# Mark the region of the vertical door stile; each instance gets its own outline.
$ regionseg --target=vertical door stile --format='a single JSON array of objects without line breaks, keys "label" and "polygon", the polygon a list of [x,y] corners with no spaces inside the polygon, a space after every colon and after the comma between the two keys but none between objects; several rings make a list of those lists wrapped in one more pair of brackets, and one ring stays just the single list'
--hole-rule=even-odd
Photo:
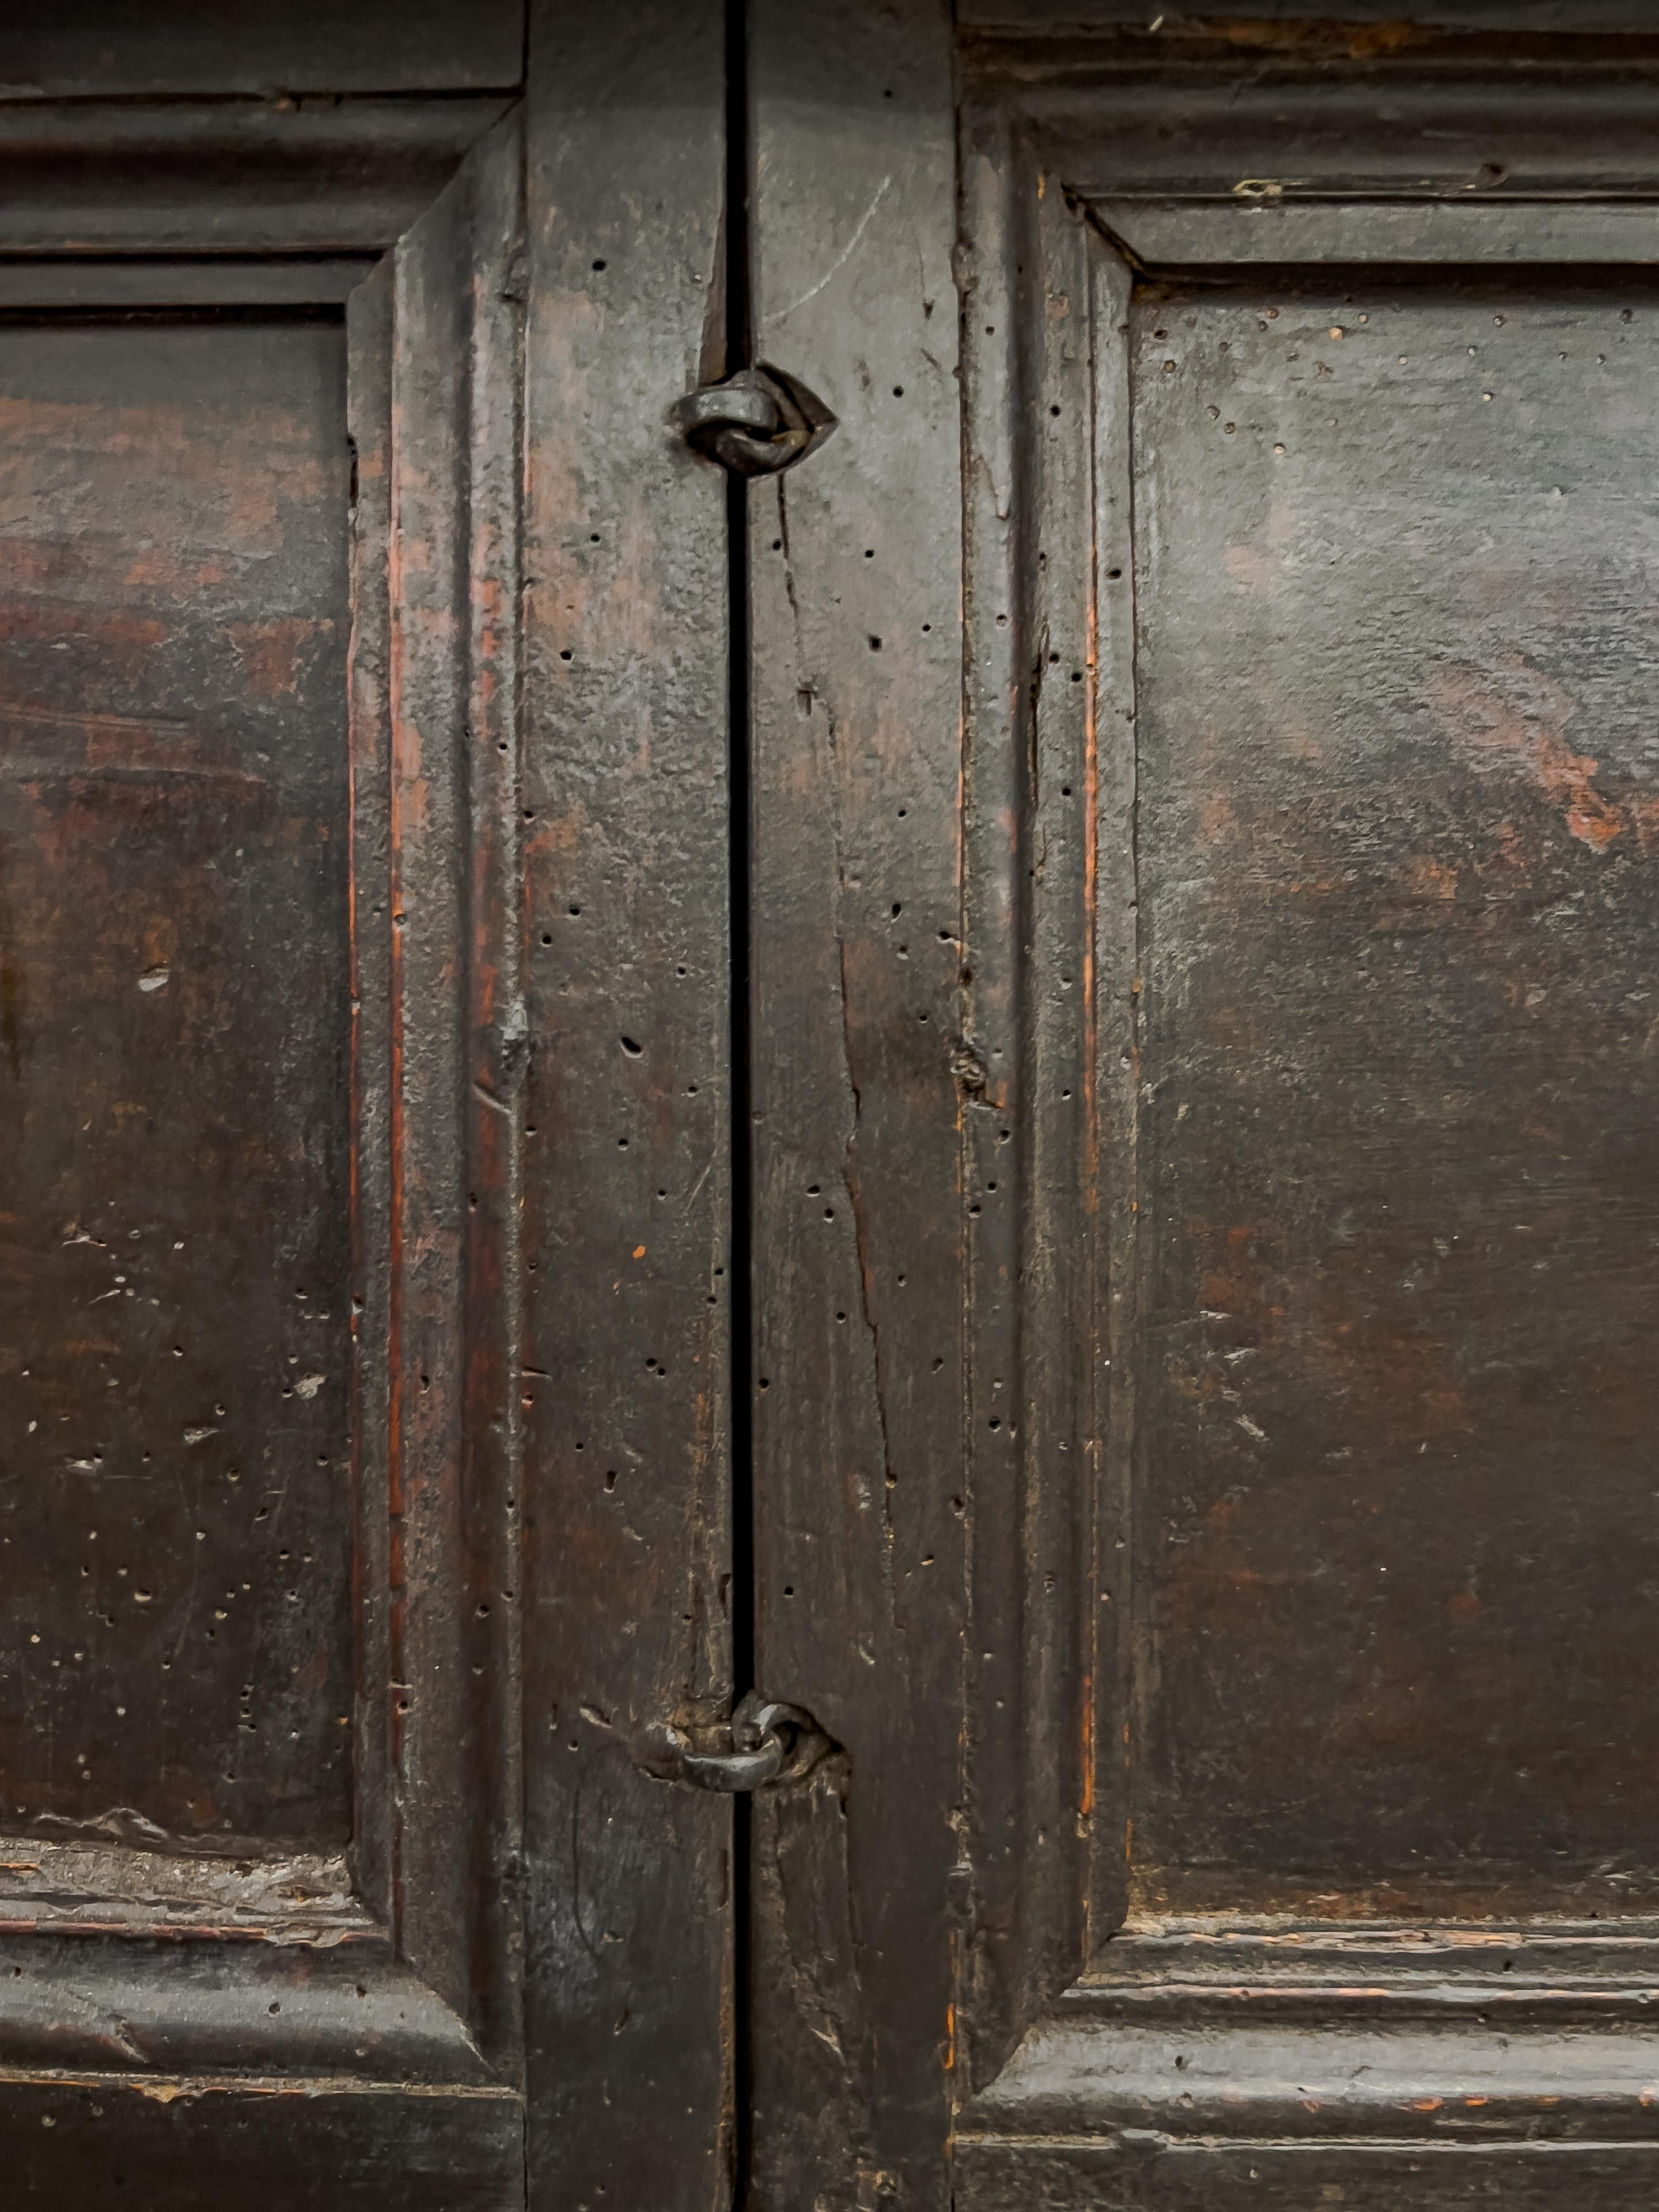
[{"label": "vertical door stile", "polygon": [[703,373],[705,339],[717,329],[725,101],[724,16],[717,0],[574,8],[548,3],[532,9],[528,102],[524,855],[531,1063],[526,1084],[521,1414],[526,1429],[526,1705],[527,2063],[533,2203],[701,2212],[730,2199],[732,1801],[657,1778],[642,1766],[667,1723],[691,1726],[730,1709],[730,1167],[726,568],[724,478],[673,434],[672,409]]},{"label": "vertical door stile", "polygon": [[753,2206],[934,2204],[943,2200],[951,2035],[951,1870],[956,1861],[966,1505],[962,1477],[963,1212],[996,1199],[963,1188],[963,1118],[986,1112],[962,1039],[960,495],[950,11],[928,3],[882,12],[845,0],[802,17],[779,0],[750,7],[756,361],[804,380],[839,419],[834,434],[798,467],[751,486],[755,1609],[757,1680],[768,1694],[805,1705],[840,1747],[805,1783],[758,1794],[752,1807]]}]

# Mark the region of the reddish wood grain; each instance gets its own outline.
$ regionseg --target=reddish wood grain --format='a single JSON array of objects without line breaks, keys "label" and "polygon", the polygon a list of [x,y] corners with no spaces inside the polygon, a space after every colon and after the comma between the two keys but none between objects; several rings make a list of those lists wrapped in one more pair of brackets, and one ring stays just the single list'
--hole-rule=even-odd
[{"label": "reddish wood grain", "polygon": [[346,482],[344,349],[337,319],[199,326],[162,319],[125,325],[46,324],[0,334],[0,497],[10,526],[0,601],[1,1077],[11,1093],[4,1186],[7,1631],[0,1795],[12,1827],[343,1844],[350,1832],[346,1096]]}]

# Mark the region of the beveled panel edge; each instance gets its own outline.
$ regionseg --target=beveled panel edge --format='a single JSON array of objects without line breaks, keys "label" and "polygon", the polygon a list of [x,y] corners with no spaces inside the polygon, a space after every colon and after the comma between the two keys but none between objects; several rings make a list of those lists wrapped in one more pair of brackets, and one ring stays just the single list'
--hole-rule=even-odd
[{"label": "beveled panel edge", "polygon": [[0,1924],[0,2069],[40,2074],[80,2067],[170,2074],[352,2076],[395,2084],[490,2083],[495,2077],[459,2015],[392,1954],[383,1931],[363,1929],[297,1939],[275,1926],[264,1930],[35,1929],[24,1936]]},{"label": "beveled panel edge", "polygon": [[1442,2142],[1581,2139],[1659,2142],[1659,2096],[1650,2019],[1659,1995],[1659,1946],[1650,1937],[1622,1945],[1619,1973],[1547,1972],[1533,1955],[1526,1972],[1449,1984],[1358,1959],[1347,1984],[1331,1984],[1291,1971],[1206,1983],[1166,1976],[1075,1986],[1030,2028],[1005,2071],[959,2118],[957,2133],[1081,2139],[1146,2129],[1163,2139]]},{"label": "beveled panel edge", "polygon": [[[1659,119],[1659,91],[1641,80],[1555,85],[1481,79],[1491,127],[1522,137],[1549,112],[1602,163],[1601,197],[1586,189],[1583,161],[1525,193],[1473,192],[1478,176],[1414,177],[1409,150],[1391,149],[1370,88],[1352,87],[1353,116],[1372,126],[1374,162],[1300,163],[1294,180],[1239,175],[1182,110],[1182,132],[1163,130],[1152,71],[1111,78],[1082,45],[1041,79],[987,48],[971,53],[958,122],[965,455],[969,930],[979,918],[973,1010],[1000,1004],[1018,1077],[987,1098],[1015,1113],[1022,1155],[1031,1152],[1037,1070],[1087,1079],[1103,1145],[1134,1090],[1133,778],[1110,740],[1134,715],[1133,641],[1118,623],[1106,579],[1127,570],[1128,517],[1096,530],[1054,499],[1124,500],[1122,442],[1112,419],[1123,348],[1102,338],[1120,320],[1119,281],[1144,260],[1136,243],[1182,240],[1182,268],[1321,265],[1316,255],[1411,266],[1406,240],[1426,265],[1641,269],[1659,216],[1636,194],[1659,187],[1659,163],[1630,168],[1628,148]],[[1005,1186],[1028,1177],[1025,1233],[1039,1259],[1018,1328],[995,1300],[975,1318],[975,1361],[1008,1383],[1016,1434],[975,1444],[988,1468],[1026,1431],[1099,1470],[1092,1496],[1067,1503],[1030,1466],[1003,1494],[1012,1516],[987,1566],[1015,1592],[994,1601],[978,1709],[1013,1715],[1012,1782],[988,1808],[976,1781],[965,1792],[981,1832],[958,1870],[964,1929],[957,2027],[958,2141],[990,2146],[1025,2090],[1023,2052],[1101,2004],[1102,1949],[1127,1912],[1121,1787],[1128,1595],[1121,1565],[1128,1531],[1110,1361],[1115,1308],[1134,1298],[1133,1231],[1076,1202],[1034,1157],[1003,1162]],[[1269,140],[1277,119],[1307,118],[1332,86],[1255,82],[1238,58],[1201,91],[1219,114]],[[1032,1408],[1030,1346],[1049,1341],[1068,1316],[1091,1316],[1092,1411],[1069,1391]],[[1020,804],[1028,789],[1051,793],[1067,770],[1093,794],[1096,842],[1068,854]],[[1073,628],[1086,637],[1091,716],[1081,730],[1044,707],[1053,643]],[[1631,1935],[1595,2002],[1639,2014],[1659,1994],[1659,1946]],[[1445,1960],[1449,2013],[1468,2023],[1497,1981],[1472,1941]],[[1092,232],[1093,325],[1087,344],[1069,348],[1063,332],[1078,286],[1067,222]],[[1079,1029],[1048,984],[1037,943],[1046,933],[1091,994],[1092,1019]],[[1247,251],[1261,216],[1297,229],[1295,253]],[[1028,1530],[1068,1543],[1058,1590]],[[1319,2133],[1291,2113],[1282,2148],[1311,2153]],[[1197,141],[1196,173],[1176,175],[1160,149]],[[1060,1710],[1021,1706],[1016,1686],[1044,1680]],[[1082,426],[1088,460],[1044,452]],[[963,1042],[984,1066],[988,1035],[970,1025]],[[1162,88],[1176,105],[1193,88],[1170,78]],[[1081,1746],[1077,1800],[1061,1818]],[[1046,289],[1060,311],[1033,314]]]},{"label": "beveled panel edge", "polygon": [[966,1490],[974,1508],[971,1640],[964,1677],[964,1795],[956,2085],[963,2095],[994,2074],[1031,2018],[1078,1973],[1086,1956],[1097,1729],[1109,1726],[1113,1691],[1091,1655],[1104,1596],[1093,1562],[1103,1432],[1095,1395],[1107,1352],[1103,1257],[1115,1234],[1110,1176],[1097,1137],[1102,1103],[1115,1098],[1128,978],[1109,929],[1103,970],[1094,920],[1103,878],[1121,889],[1119,855],[1107,849],[1127,800],[1110,661],[1121,645],[1118,615],[1101,596],[1097,572],[1122,566],[1096,530],[1091,233],[1080,212],[1044,183],[1031,140],[1010,102],[961,109],[959,136],[966,563],[964,586],[964,1054],[984,1119],[999,1199],[971,1218]]},{"label": "beveled panel edge", "polygon": [[0,106],[0,253],[13,255],[349,254],[386,251],[429,206],[470,150],[514,103],[511,94],[462,97],[146,102],[53,101]]},{"label": "beveled panel edge", "polygon": [[[388,1014],[383,966],[392,937],[388,811],[391,618],[417,619],[405,570],[391,562],[392,410],[467,395],[442,453],[451,477],[417,522],[471,613],[463,634],[428,621],[431,756],[470,747],[477,767],[452,757],[449,775],[473,809],[466,897],[452,884],[481,969],[468,972],[453,1037],[440,1006],[416,1042],[441,1091],[446,1054],[457,1122],[426,1112],[418,1091],[407,1121],[425,1149],[423,1189],[467,1218],[459,1234],[492,1289],[468,1317],[507,1331],[515,1294],[516,1138],[501,1153],[501,1128],[517,1126],[525,1042],[517,963],[517,683],[520,144],[511,130],[462,178],[467,155],[515,106],[511,97],[259,106],[40,104],[0,112],[0,308],[356,305],[348,314],[349,429],[361,457],[352,580],[353,912],[358,1044]],[[502,2096],[464,2013],[484,2007],[483,2040],[512,2072],[520,2034],[515,1913],[517,1628],[511,1588],[489,1619],[517,1540],[507,1521],[457,1548],[453,1488],[406,1516],[422,1566],[410,1656],[450,1638],[470,1656],[467,1726],[453,1729],[455,1759],[406,1753],[407,1686],[359,1683],[359,1827],[349,1856],[367,1909],[336,1898],[326,1916],[299,1899],[242,1912],[221,1900],[160,1900],[106,1864],[70,1905],[40,1897],[0,1903],[0,2075],[58,2079],[68,2063],[153,2067],[163,2045],[187,2075],[254,2067],[288,2076],[384,2073],[386,2090],[468,2083]],[[478,1365],[471,1334],[447,1354],[458,1404],[493,1390],[501,1401],[489,1443],[469,1437],[468,1494],[516,1487],[517,1405],[504,1355]],[[409,1966],[390,1869],[408,1831],[456,1870]],[[70,156],[113,214],[106,235],[47,195],[33,211],[9,196],[30,173],[38,137]],[[165,207],[167,160],[188,171],[224,155],[248,195],[242,217],[219,229],[209,200]],[[407,1139],[387,1110],[392,1065],[370,1040],[357,1070],[356,1098],[372,1091],[371,1133],[354,1123],[353,1158]],[[360,1640],[395,1664],[372,1624],[393,1568],[384,1549],[364,1563],[361,1522],[354,1602]],[[393,250],[453,182],[463,194],[414,254],[392,313]],[[356,1248],[355,1288],[391,1250],[374,1229]],[[356,1475],[385,1445],[384,1407],[354,1446]],[[468,1216],[466,1182],[482,1131],[493,1165]],[[43,2012],[26,1987],[40,1960],[61,1966]],[[374,2034],[361,2048],[348,2040],[354,2005],[374,2002]],[[356,1301],[355,1340],[375,1325],[374,1300]],[[96,1858],[145,1861],[154,1853],[102,1850]],[[487,1791],[470,1786],[482,1760],[495,1778]],[[449,908],[437,885],[427,928]],[[472,1969],[491,1945],[502,1966]],[[487,1836],[491,1864],[466,1856]]]},{"label": "beveled panel edge", "polygon": [[517,1218],[526,1054],[518,885],[520,825],[518,708],[521,140],[516,110],[481,141],[438,198],[352,297],[347,314],[358,483],[351,667],[353,789],[355,1291],[358,1798],[354,1873],[394,1945],[505,2064],[518,2050],[520,1362],[517,1349]]},{"label": "beveled panel edge", "polygon": [[1221,201],[1115,198],[1089,200],[1090,210],[1108,237],[1134,265],[1149,272],[1270,266],[1316,269],[1328,264],[1462,265],[1486,275],[1510,265],[1644,264],[1659,263],[1659,205],[1623,202],[1476,200],[1295,200],[1252,192]]},{"label": "beveled panel edge", "polygon": [[1001,107],[1041,143],[1045,165],[1080,196],[1230,196],[1443,198],[1504,203],[1558,198],[1652,200],[1658,193],[1659,45],[1651,41],[1528,68],[1490,46],[1459,58],[1349,59],[1288,51],[1263,54],[1218,40],[1197,60],[1155,40],[1131,42],[1083,37],[1033,46],[968,36],[960,46],[965,93],[971,105]]},{"label": "beveled panel edge", "polygon": [[[1346,0],[1340,12],[1319,16],[1290,5],[1253,10],[1243,27],[1271,52],[1275,27],[1301,43],[1336,48],[1366,43],[1367,27],[1381,32],[1376,51],[1408,50],[1427,40],[1462,33],[1562,34],[1565,17],[1572,26],[1571,37],[1607,37],[1644,32],[1652,18],[1645,0],[1416,0],[1406,21],[1400,17],[1396,0]],[[1144,0],[957,0],[957,20],[964,29],[1043,34],[1113,32],[1144,35],[1152,45],[1162,24],[1171,46],[1206,34],[1212,11],[1148,9]]]},{"label": "beveled panel edge", "polygon": [[97,1834],[84,1827],[69,1833],[0,1836],[0,1928],[7,1930],[112,1929],[246,1930],[264,1936],[280,1928],[290,1933],[277,1940],[330,1941],[372,1930],[374,1923],[352,1891],[346,1856],[283,1850],[249,1838],[193,1840],[168,1836],[130,1815],[125,1826],[112,1818]]}]

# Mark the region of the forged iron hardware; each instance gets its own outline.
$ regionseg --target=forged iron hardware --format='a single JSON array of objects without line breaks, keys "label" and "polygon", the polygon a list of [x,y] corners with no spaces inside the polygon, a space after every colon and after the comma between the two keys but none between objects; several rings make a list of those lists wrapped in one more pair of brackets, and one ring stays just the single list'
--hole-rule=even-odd
[{"label": "forged iron hardware", "polygon": [[689,446],[744,477],[775,473],[792,466],[821,445],[836,426],[836,417],[803,383],[769,365],[762,364],[687,394],[673,409],[673,421]]},{"label": "forged iron hardware", "polygon": [[775,1782],[793,1781],[804,1776],[833,1747],[830,1740],[801,1708],[765,1698],[752,1690],[737,1705],[730,1725],[732,1749],[719,1752],[693,1749],[677,1731],[671,1731],[671,1741],[677,1737],[678,1777],[701,1789],[730,1794],[751,1791]]}]

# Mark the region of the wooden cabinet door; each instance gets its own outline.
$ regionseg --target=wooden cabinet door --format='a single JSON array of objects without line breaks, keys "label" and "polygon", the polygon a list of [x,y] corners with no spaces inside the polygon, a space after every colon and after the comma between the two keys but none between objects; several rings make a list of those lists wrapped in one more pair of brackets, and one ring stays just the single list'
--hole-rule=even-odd
[{"label": "wooden cabinet door", "polygon": [[1323,25],[1013,0],[878,10],[847,3],[805,40],[789,9],[753,9],[757,349],[810,382],[840,422],[823,451],[750,499],[754,623],[757,1623],[766,1687],[809,1705],[842,1755],[753,1812],[752,2201],[974,2207],[1636,2206],[1654,2186],[1655,1808],[1652,1156],[1654,418],[1659,392],[1649,25],[1640,11],[1480,6]]},{"label": "wooden cabinet door", "polygon": [[718,2202],[729,2161],[730,1801],[663,1784],[635,1757],[654,1729],[726,1700],[726,589],[721,479],[670,434],[669,410],[704,371],[723,172],[719,10],[635,7],[605,22],[487,2],[477,9],[254,9],[31,10],[0,41],[0,1041],[5,1630],[0,1640],[0,2129],[11,2202],[437,2207]]},{"label": "wooden cabinet door", "polygon": [[[1652,27],[1610,0],[1575,35],[1546,0],[1181,21],[1109,0],[514,6],[149,11],[141,33],[90,1],[0,32],[0,1071],[12,1103],[0,1201],[0,2140],[19,2202],[278,2204],[908,2209],[1640,2204],[1655,2155],[1650,1361],[1655,769],[1646,723],[1655,560]],[[811,388],[811,451],[745,485],[687,444],[676,402],[744,367]],[[807,1756],[750,1793],[692,1786],[750,1690],[799,1709]]]}]

